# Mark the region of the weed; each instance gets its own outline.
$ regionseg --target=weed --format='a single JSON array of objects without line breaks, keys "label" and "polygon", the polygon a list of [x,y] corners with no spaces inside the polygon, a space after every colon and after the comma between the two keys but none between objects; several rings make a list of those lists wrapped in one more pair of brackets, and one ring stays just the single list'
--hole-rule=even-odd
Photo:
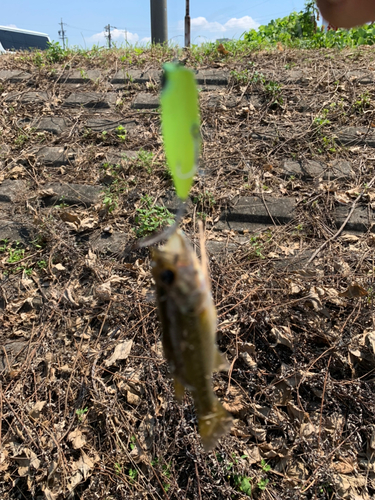
[{"label": "weed", "polygon": [[192,200],[194,204],[199,205],[203,207],[213,208],[216,204],[216,200],[213,194],[207,190],[202,193],[199,193],[198,196],[194,196]]},{"label": "weed", "polygon": [[148,195],[144,195],[141,199],[142,208],[137,208],[137,214],[134,221],[140,226],[135,230],[138,237],[142,237],[159,229],[166,225],[171,225],[174,221],[174,215],[170,213],[166,207],[156,206],[153,205],[153,199]]},{"label": "weed", "polygon": [[250,239],[250,243],[252,247],[252,251],[249,256],[250,258],[254,255],[259,258],[261,259],[265,259],[265,258],[262,252],[263,250],[263,246],[261,242],[257,236],[252,236]]},{"label": "weed", "polygon": [[118,208],[118,196],[115,192],[114,194],[110,188],[105,191],[105,195],[103,199],[103,204],[105,208],[108,213],[112,213],[114,211]]},{"label": "weed", "polygon": [[41,260],[37,262],[37,266],[41,269],[46,269],[47,265],[47,261],[45,260]]},{"label": "weed", "polygon": [[136,446],[136,438],[133,434],[130,439],[130,443],[129,446],[132,451]]},{"label": "weed", "polygon": [[235,84],[240,85],[245,85],[250,82],[250,71],[248,70],[244,70],[240,71],[232,70],[230,73],[231,78],[234,80]]},{"label": "weed", "polygon": [[129,478],[130,478],[130,482],[133,483],[137,480],[138,475],[138,471],[135,469],[130,468],[128,472]]},{"label": "weed", "polygon": [[265,478],[263,478],[259,480],[257,484],[258,489],[262,490],[263,491],[265,490],[269,482],[269,479]]},{"label": "weed", "polygon": [[9,239],[5,238],[5,239],[0,240],[0,252],[4,252],[6,251],[8,247]]},{"label": "weed", "polygon": [[120,463],[116,462],[115,464],[114,462],[114,467],[116,475],[120,475],[122,472],[122,467]]},{"label": "weed", "polygon": [[149,175],[152,173],[152,163],[154,156],[155,155],[151,152],[141,149],[140,151],[139,149],[137,156],[136,165],[140,167],[145,169]]},{"label": "weed", "polygon": [[20,261],[24,258],[25,250],[21,248],[14,248],[16,249],[9,248],[9,255],[7,261],[7,262],[12,264]]},{"label": "weed", "polygon": [[124,142],[126,139],[127,133],[125,127],[121,125],[119,125],[116,129],[116,131],[118,139]]},{"label": "weed", "polygon": [[264,88],[267,99],[270,102],[271,106],[280,106],[283,104],[284,100],[281,94],[281,86],[278,82],[272,81],[268,81],[268,82],[264,84]]},{"label": "weed", "polygon": [[371,98],[370,94],[366,89],[366,91],[359,95],[354,103],[354,108],[357,113],[362,113],[367,109],[370,107],[371,102]]},{"label": "weed", "polygon": [[84,421],[83,420],[84,415],[88,412],[88,408],[86,407],[82,409],[77,409],[76,412],[75,412],[79,421],[80,422]]},{"label": "weed", "polygon": [[321,115],[316,116],[314,119],[313,123],[320,128],[330,124],[331,123],[327,116],[329,114],[329,110],[326,108],[324,108],[321,113]]},{"label": "weed", "polygon": [[263,458],[261,461],[261,467],[264,472],[269,472],[271,470],[271,466],[268,464],[266,462]]},{"label": "weed", "polygon": [[17,147],[23,147],[25,143],[29,140],[30,137],[26,134],[22,133],[20,133],[16,138],[14,142]]}]

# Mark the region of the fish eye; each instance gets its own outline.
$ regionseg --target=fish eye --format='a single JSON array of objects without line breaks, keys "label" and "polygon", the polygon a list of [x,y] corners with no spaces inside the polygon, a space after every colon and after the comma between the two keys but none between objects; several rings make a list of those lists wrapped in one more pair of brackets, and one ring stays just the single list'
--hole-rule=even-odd
[{"label": "fish eye", "polygon": [[166,269],[161,273],[160,278],[163,284],[170,285],[174,282],[175,277],[175,273],[172,271],[168,269]]}]

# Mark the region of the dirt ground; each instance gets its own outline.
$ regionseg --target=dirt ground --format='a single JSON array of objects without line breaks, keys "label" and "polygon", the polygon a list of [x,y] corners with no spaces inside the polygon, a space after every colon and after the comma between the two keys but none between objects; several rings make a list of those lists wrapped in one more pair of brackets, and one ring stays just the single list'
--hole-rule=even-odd
[{"label": "dirt ground", "polygon": [[[374,232],[337,232],[333,214],[334,206],[361,206],[367,214],[374,210],[374,150],[365,142],[342,146],[335,138],[342,127],[374,128],[374,83],[360,84],[355,72],[375,73],[375,55],[371,47],[342,52],[277,50],[271,53],[253,53],[226,59],[216,53],[185,61],[193,67],[232,70],[229,86],[200,91],[203,143],[200,172],[193,187],[191,204],[182,226],[199,250],[197,219],[204,220],[208,244],[219,241],[209,260],[214,299],[218,312],[218,345],[228,358],[230,371],[213,375],[213,389],[234,418],[233,428],[212,453],[202,451],[193,402],[188,393],[181,405],[176,401],[161,347],[161,331],[156,311],[148,248],[135,249],[133,243],[150,228],[151,221],[140,222],[138,210],[147,210],[147,198],[159,207],[172,191],[170,176],[166,172],[157,110],[137,111],[130,104],[141,90],[157,96],[159,86],[130,83],[117,90],[105,78],[76,88],[81,92],[117,92],[116,114],[136,123],[127,134],[96,132],[79,125],[98,111],[61,105],[76,87],[56,83],[56,76],[71,68],[86,70],[96,68],[113,75],[121,62],[115,53],[103,60],[76,57],[73,61],[36,68],[32,60],[14,55],[0,60],[0,68],[33,72],[33,83],[1,83],[0,181],[23,181],[12,203],[1,203],[1,218],[31,229],[28,241],[0,240],[0,498],[5,499],[223,499],[370,499],[375,497],[375,418]],[[296,215],[292,222],[245,231],[214,230],[223,210],[230,208],[237,196],[264,196],[296,198]],[[338,159],[350,162],[353,175],[332,180],[298,178],[284,175],[284,160],[333,162]],[[89,206],[47,203],[49,182],[102,186],[103,197]],[[70,126],[60,135],[22,128],[19,120],[58,115],[69,120]],[[62,145],[75,153],[75,161],[54,168],[37,161],[36,148]],[[48,92],[45,104],[12,102],[8,95],[29,90]],[[128,68],[160,69],[160,61],[151,54],[135,55]],[[94,243],[103,235],[119,234],[118,252],[100,252]],[[112,164],[108,159],[113,151],[140,151],[141,155]],[[304,77],[289,85],[285,76],[298,69]]]}]

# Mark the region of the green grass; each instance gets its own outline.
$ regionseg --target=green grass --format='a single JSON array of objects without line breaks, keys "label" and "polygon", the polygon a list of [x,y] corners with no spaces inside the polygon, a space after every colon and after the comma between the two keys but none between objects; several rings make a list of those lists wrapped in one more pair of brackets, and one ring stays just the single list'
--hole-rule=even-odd
[{"label": "green grass", "polygon": [[158,206],[154,205],[153,197],[146,195],[141,198],[141,207],[136,209],[137,214],[135,218],[135,223],[139,226],[135,229],[137,237],[143,237],[167,225],[173,224],[174,220],[174,215],[170,213],[166,207]]}]

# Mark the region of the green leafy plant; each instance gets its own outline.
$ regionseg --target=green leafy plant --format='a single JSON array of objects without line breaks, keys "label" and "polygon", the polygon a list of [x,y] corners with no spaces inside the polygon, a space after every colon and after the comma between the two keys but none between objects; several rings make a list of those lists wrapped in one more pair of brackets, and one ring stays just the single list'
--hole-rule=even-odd
[{"label": "green leafy plant", "polygon": [[293,12],[286,17],[273,20],[266,25],[260,26],[257,30],[253,29],[244,34],[244,38],[247,43],[254,47],[265,46],[275,46],[279,43],[286,46],[312,49],[325,47],[341,49],[345,47],[353,47],[361,45],[373,45],[375,42],[375,28],[372,24],[366,25],[348,30],[342,29],[324,31],[326,30],[317,26],[318,11],[314,0],[308,0],[303,11],[298,12]]},{"label": "green leafy plant", "polygon": [[359,95],[354,103],[354,107],[357,113],[362,113],[367,109],[370,107],[371,101],[371,97],[370,93],[366,90],[366,91]]},{"label": "green leafy plant", "polygon": [[174,221],[174,215],[170,213],[166,207],[156,206],[153,203],[153,199],[148,195],[146,195],[141,198],[141,207],[136,210],[137,214],[135,218],[135,223],[139,226],[136,230],[136,235],[139,237],[143,237],[166,225],[171,225]]},{"label": "green leafy plant", "polygon": [[130,482],[133,483],[137,480],[138,475],[138,471],[135,469],[130,468],[128,472],[129,478],[130,478]]},{"label": "green leafy plant", "polygon": [[9,255],[7,261],[7,262],[12,264],[18,262],[24,258],[25,251],[26,250],[22,248],[18,248],[12,249],[14,248],[9,248]]},{"label": "green leafy plant", "polygon": [[263,245],[258,236],[252,236],[250,239],[250,243],[252,247],[252,251],[250,252],[249,257],[255,256],[261,259],[265,259],[265,258],[262,252],[263,250]]},{"label": "green leafy plant", "polygon": [[129,446],[132,451],[136,446],[136,438],[133,434],[130,439],[130,441]]},{"label": "green leafy plant", "polygon": [[127,132],[124,126],[120,125],[116,128],[116,133],[119,140],[124,141],[126,141],[127,136]]},{"label": "green leafy plant", "polygon": [[137,154],[136,165],[137,166],[141,168],[144,168],[149,175],[152,173],[152,163],[154,156],[155,155],[151,152],[140,149]]},{"label": "green leafy plant", "polygon": [[81,421],[82,423],[83,418],[88,411],[88,408],[86,407],[82,409],[76,409],[76,412],[75,412],[80,423]]},{"label": "green leafy plant", "polygon": [[5,238],[5,239],[0,240],[0,252],[2,253],[6,251],[8,247],[9,239]]}]

